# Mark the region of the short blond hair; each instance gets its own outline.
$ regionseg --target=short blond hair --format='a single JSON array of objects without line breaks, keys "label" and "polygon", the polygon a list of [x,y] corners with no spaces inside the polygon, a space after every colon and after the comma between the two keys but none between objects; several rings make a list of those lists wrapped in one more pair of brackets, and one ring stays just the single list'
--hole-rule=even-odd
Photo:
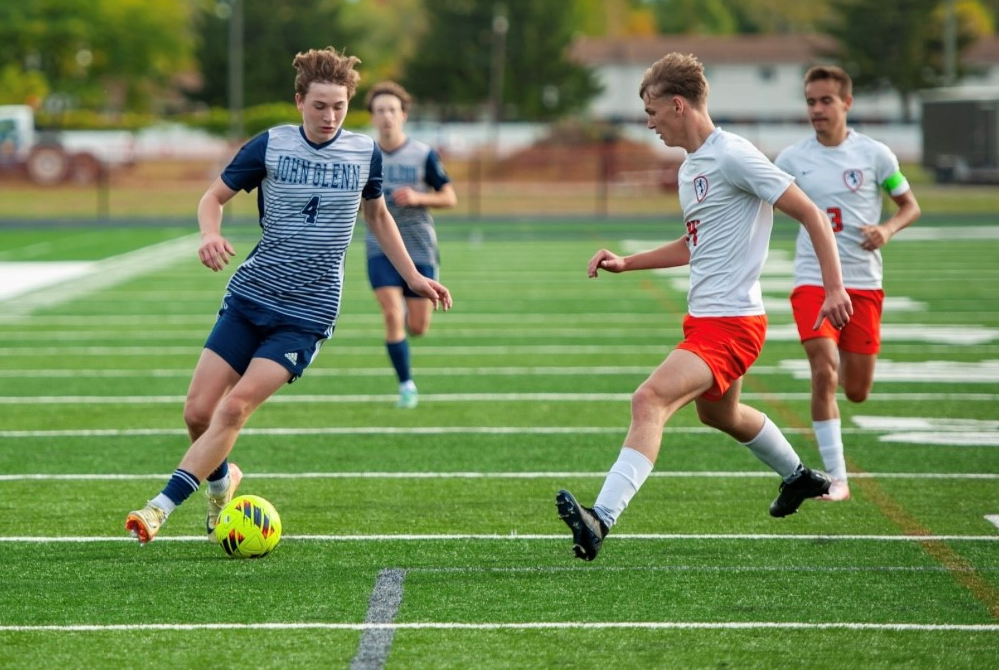
[{"label": "short blond hair", "polygon": [[293,65],[298,72],[295,79],[295,91],[303,98],[307,95],[310,85],[315,82],[330,83],[343,86],[347,89],[348,99],[352,99],[356,92],[360,74],[353,68],[361,62],[359,58],[337,51],[333,46],[321,50],[311,49],[305,52],[298,53],[293,60]]},{"label": "short blond hair", "polygon": [[677,95],[699,105],[706,102],[709,88],[702,63],[693,55],[672,52],[663,56],[645,71],[638,94],[644,100],[646,93],[652,98]]}]

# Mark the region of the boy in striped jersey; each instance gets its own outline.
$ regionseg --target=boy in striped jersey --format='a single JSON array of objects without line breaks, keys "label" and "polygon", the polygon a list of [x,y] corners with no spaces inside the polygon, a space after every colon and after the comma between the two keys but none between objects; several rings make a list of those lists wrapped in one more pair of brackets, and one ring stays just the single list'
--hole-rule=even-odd
[{"label": "boy in striped jersey", "polygon": [[262,238],[229,280],[216,323],[208,337],[190,384],[183,414],[192,443],[163,490],[144,507],[128,514],[125,527],[142,545],[153,539],[171,512],[207,481],[208,508],[205,528],[211,539],[221,509],[232,498],[243,474],[226,460],[241,429],[254,410],[284,385],[298,379],[333,332],[339,313],[345,257],[359,210],[394,266],[414,292],[447,311],[452,299],[446,287],[420,274],[410,258],[382,194],[381,152],[370,137],[341,129],[360,76],[354,68],[360,60],[329,48],[296,54],[293,64],[296,69],[295,98],[303,124],[274,127],[247,142],[199,201],[198,214],[201,242],[198,254],[203,265],[216,272],[224,268],[237,251],[221,232],[223,206],[241,190],[256,190]]},{"label": "boy in striped jersey", "polygon": [[[818,263],[810,238],[799,231],[795,256],[794,288],[790,299],[798,331],[811,368],[811,416],[820,453],[833,482],[823,500],[838,501],[850,499],[836,392],[841,385],[848,400],[863,403],[872,388],[876,357],[880,347],[880,327],[883,299],[881,246],[920,217],[920,209],[894,154],[887,146],[847,127],[847,114],[852,105],[852,80],[843,69],[833,66],[815,66],[804,77],[805,100],[815,133],[780,152],[775,163],[796,178],[796,183],[828,214],[838,247],[844,283],[855,310],[849,324],[838,330],[824,323],[817,331],[811,328],[821,302],[822,291]],[[899,207],[893,216],[881,223],[883,192]]]},{"label": "boy in striped jersey", "polygon": [[[403,87],[393,82],[380,82],[371,88],[366,97],[366,105],[378,134],[378,142],[383,158],[384,190],[387,206],[397,223],[407,250],[422,275],[434,279],[439,279],[439,253],[433,218],[428,208],[453,208],[457,202],[456,194],[438,153],[431,146],[407,136],[404,129],[412,99]],[[372,231],[368,230],[365,238],[369,281],[380,306],[384,320],[386,349],[399,381],[399,397],[397,407],[411,409],[418,405],[418,392],[411,373],[409,344],[407,334],[417,337],[426,333],[430,325],[432,313],[431,302],[412,291],[390,261]]]}]

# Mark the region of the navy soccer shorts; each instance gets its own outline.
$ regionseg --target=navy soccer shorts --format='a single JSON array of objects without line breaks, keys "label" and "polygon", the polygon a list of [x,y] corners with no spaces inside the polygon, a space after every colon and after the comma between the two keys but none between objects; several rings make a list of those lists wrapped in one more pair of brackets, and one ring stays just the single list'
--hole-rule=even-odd
[{"label": "navy soccer shorts", "polygon": [[292,374],[289,384],[298,379],[316,356],[322,343],[332,335],[332,328],[323,331],[322,326],[283,315],[245,298],[227,292],[224,298],[216,323],[207,339],[205,347],[218,354],[240,375],[245,374],[252,358],[263,358],[275,361],[287,369]]},{"label": "navy soccer shorts", "polygon": [[[381,254],[367,258],[367,264],[368,276],[372,289],[387,287],[402,287],[403,295],[408,298],[415,298],[422,297],[412,291],[392,264],[387,256]],[[438,279],[438,269],[437,265],[417,263],[416,268],[421,275],[434,280]]]}]

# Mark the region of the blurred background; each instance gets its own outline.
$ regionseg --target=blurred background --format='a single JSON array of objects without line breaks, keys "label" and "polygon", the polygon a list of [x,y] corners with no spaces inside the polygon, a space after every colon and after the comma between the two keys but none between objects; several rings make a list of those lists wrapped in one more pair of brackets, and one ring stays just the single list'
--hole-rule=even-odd
[{"label": "blurred background", "polygon": [[[61,220],[142,221],[193,220],[200,196],[243,141],[273,125],[301,122],[294,103],[292,58],[298,51],[333,46],[361,58],[362,83],[345,126],[374,135],[362,102],[367,87],[383,79],[397,80],[415,95],[407,133],[438,148],[455,183],[460,205],[438,217],[477,218],[531,216],[612,218],[676,214],[675,175],[682,152],[666,148],[646,126],[637,86],[646,67],[670,50],[694,54],[705,64],[711,87],[709,108],[716,123],[755,142],[769,156],[809,133],[802,89],[803,72],[818,62],[842,65],[853,75],[856,89],[850,124],[893,148],[927,212],[987,214],[995,211],[999,179],[999,42],[994,29],[999,0],[345,0],[24,0],[0,3],[0,223],[18,225]],[[255,217],[255,198],[236,198],[229,216]]]}]

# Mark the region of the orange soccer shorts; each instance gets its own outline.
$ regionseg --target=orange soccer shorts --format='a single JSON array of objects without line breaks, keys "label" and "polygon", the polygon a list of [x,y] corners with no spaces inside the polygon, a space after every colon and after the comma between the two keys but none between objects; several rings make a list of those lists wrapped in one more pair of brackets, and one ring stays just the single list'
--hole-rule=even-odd
[{"label": "orange soccer shorts", "polygon": [[884,293],[882,289],[846,289],[853,305],[853,314],[845,327],[839,331],[824,319],[818,330],[812,329],[825,297],[825,291],[821,286],[805,285],[794,288],[790,298],[791,306],[801,342],[820,337],[834,339],[839,349],[852,353],[874,355],[880,351],[880,327]]},{"label": "orange soccer shorts", "polygon": [[719,400],[736,380],[742,377],[759,356],[766,336],[767,320],[766,315],[739,317],[694,317],[688,314],[683,320],[684,340],[676,347],[692,352],[706,362],[712,372],[715,383],[702,397],[714,401]]}]

